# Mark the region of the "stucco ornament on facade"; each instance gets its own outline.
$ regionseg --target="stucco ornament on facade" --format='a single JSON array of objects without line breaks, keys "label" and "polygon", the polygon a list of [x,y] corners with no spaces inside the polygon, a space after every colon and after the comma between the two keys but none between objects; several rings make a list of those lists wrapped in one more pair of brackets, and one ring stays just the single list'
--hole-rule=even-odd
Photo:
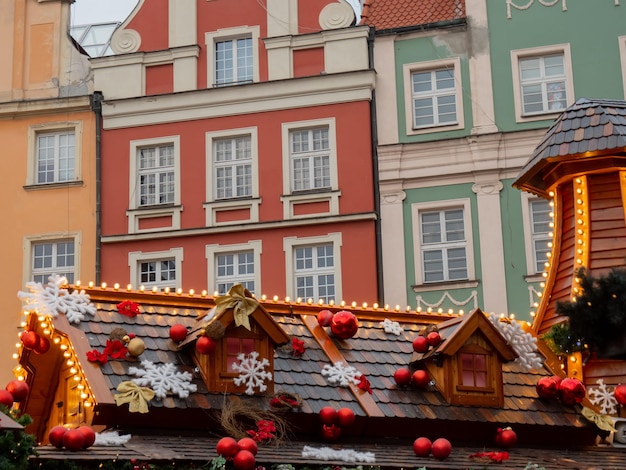
[{"label": "stucco ornament on facade", "polygon": [[137,52],[141,44],[141,36],[137,31],[130,29],[118,29],[113,33],[111,40],[111,47],[115,53],[120,54]]},{"label": "stucco ornament on facade", "polygon": [[[535,0],[528,0],[526,4],[522,5],[518,5],[512,0],[507,0],[507,18],[512,19],[511,8],[512,7],[518,10],[526,10],[530,8],[533,4]],[[541,4],[548,7],[553,6],[561,2],[562,6],[562,11],[567,11],[567,0],[536,0]],[[614,6],[620,6],[620,0],[614,0]]]},{"label": "stucco ornament on facade", "polygon": [[353,22],[355,18],[355,13],[351,6],[347,3],[343,1],[329,4],[322,9],[319,16],[319,23],[321,28],[325,30],[342,28],[350,26]]},{"label": "stucco ornament on facade", "polygon": [[472,308],[474,309],[478,308],[478,300],[477,291],[473,290],[468,298],[464,300],[455,300],[448,291],[445,291],[439,301],[434,303],[429,303],[425,301],[421,295],[416,296],[417,306],[419,308],[423,307],[427,308],[436,309],[440,308],[446,299],[450,301],[453,304],[458,307],[463,307],[467,305],[472,301]]}]

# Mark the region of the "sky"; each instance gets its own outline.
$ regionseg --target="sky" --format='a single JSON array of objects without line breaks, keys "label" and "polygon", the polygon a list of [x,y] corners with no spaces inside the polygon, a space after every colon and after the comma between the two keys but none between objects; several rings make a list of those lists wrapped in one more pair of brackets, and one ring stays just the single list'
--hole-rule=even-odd
[{"label": "sky", "polygon": [[72,7],[71,25],[75,26],[77,25],[124,21],[139,0],[76,0]]}]

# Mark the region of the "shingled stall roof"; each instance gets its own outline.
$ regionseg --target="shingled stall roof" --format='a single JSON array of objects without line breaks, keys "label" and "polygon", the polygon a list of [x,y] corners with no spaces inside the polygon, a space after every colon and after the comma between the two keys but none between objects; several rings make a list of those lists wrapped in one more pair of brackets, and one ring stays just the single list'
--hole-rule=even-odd
[{"label": "shingled stall roof", "polygon": [[418,26],[422,27],[426,25],[441,25],[465,19],[465,0],[460,0],[366,0],[361,15],[361,24],[374,26],[377,31],[394,30]]},{"label": "shingled stall roof", "polygon": [[563,112],[552,125],[536,148],[531,157],[512,186],[546,197],[550,187],[568,175],[588,173],[609,168],[626,168],[626,101],[597,99],[591,100],[582,98],[577,101]]},{"label": "shingled stall roof", "polygon": [[[465,317],[449,314],[391,311],[366,307],[349,308],[360,320],[356,336],[345,340],[337,339],[317,322],[316,315],[324,307],[336,312],[346,307],[269,300],[259,302],[261,306],[288,336],[304,342],[305,352],[297,357],[289,347],[277,347],[274,352],[273,391],[284,391],[301,398],[301,406],[282,415],[290,426],[289,441],[282,446],[261,448],[257,462],[322,463],[300,455],[303,445],[328,445],[320,436],[321,425],[318,413],[325,406],[353,409],[357,420],[334,445],[376,452],[378,465],[389,467],[465,468],[462,459],[493,444],[496,428],[512,425],[518,436],[519,448],[510,450],[511,460],[526,463],[531,460],[549,468],[566,468],[556,463],[551,467],[549,463],[565,458],[573,462],[588,462],[589,449],[581,453],[581,446],[594,443],[598,430],[581,416],[580,407],[565,406],[559,401],[545,401],[538,398],[535,387],[538,380],[555,372],[543,367],[529,371],[513,360],[503,364],[504,404],[502,408],[450,405],[432,384],[425,389],[397,386],[392,378],[396,369],[409,366],[413,352],[412,341],[426,327],[459,318],[453,323],[462,325]],[[107,455],[158,460],[206,461],[216,456],[214,442],[218,437],[227,435],[220,426],[219,413],[225,402],[233,397],[251,406],[268,409],[270,396],[263,394],[249,396],[208,391],[194,362],[189,345],[180,347],[169,338],[169,328],[178,322],[191,328],[215,306],[214,298],[199,295],[154,293],[102,288],[86,289],[96,312],[73,326],[61,314],[53,321],[54,333],[69,340],[95,399],[92,425],[101,429],[114,429],[133,436],[127,444],[109,448],[96,446],[83,452],[70,453],[47,446],[39,447],[39,459],[99,460]],[[141,361],[173,365],[180,371],[190,372],[197,389],[184,398],[168,396],[150,401],[148,413],[129,413],[127,405],[117,406],[114,399],[119,384],[137,378],[128,369],[141,366]],[[31,429],[42,441],[58,384],[44,373],[45,381],[38,380],[39,371],[58,368],[54,344],[47,354],[39,354],[23,351],[20,358],[21,367],[31,372],[26,379],[31,384],[31,397],[24,408],[36,421]],[[103,349],[115,328],[121,328],[144,341],[146,348],[140,357],[115,360],[99,365],[85,360],[86,351]],[[432,438],[447,437],[454,443],[454,455],[445,461],[416,457],[411,448],[412,440],[422,435]],[[322,373],[324,366],[340,363],[354,368],[370,381],[371,395],[354,384],[346,386],[332,385]],[[626,455],[610,449],[593,447],[602,453],[603,468],[626,468]],[[119,313],[118,303],[130,300],[139,305],[139,314],[130,317]],[[399,335],[385,331],[382,323],[385,319],[398,323],[402,330]],[[567,452],[562,455],[536,450],[555,447]],[[575,465],[567,468],[589,468]]]}]

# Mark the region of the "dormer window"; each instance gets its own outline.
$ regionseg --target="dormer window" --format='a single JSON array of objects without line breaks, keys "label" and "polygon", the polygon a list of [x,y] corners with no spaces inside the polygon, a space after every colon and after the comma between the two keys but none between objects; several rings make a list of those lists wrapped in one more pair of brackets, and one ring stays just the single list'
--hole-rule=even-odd
[{"label": "dormer window", "polygon": [[491,385],[492,365],[492,354],[488,351],[476,345],[469,345],[461,350],[458,355],[459,375],[459,380],[457,390],[490,392],[494,391]]}]

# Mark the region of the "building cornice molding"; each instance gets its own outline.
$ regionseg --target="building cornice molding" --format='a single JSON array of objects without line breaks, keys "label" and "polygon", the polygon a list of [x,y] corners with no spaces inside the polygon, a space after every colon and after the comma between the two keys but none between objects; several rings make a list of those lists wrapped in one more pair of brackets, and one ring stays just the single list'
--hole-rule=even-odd
[{"label": "building cornice molding", "polygon": [[40,100],[33,100],[13,101],[4,103],[0,103],[0,119],[6,118],[23,117],[34,115],[63,113],[87,111],[91,111],[91,103],[89,95],[73,97],[48,99]]}]

